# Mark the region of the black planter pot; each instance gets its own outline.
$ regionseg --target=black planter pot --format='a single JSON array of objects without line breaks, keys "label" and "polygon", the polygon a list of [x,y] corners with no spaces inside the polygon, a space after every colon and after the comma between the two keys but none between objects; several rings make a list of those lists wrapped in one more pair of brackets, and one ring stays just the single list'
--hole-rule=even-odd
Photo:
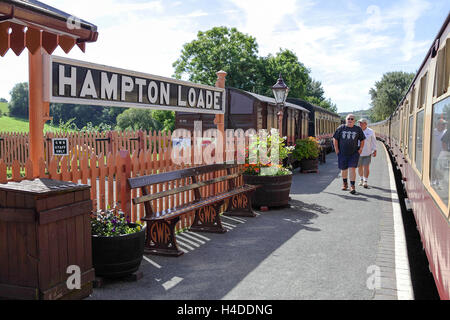
[{"label": "black planter pot", "polygon": [[251,199],[253,207],[258,208],[264,206],[271,207],[275,207],[288,206],[289,197],[292,180],[292,174],[288,175],[278,176],[263,176],[247,175],[243,175],[244,179],[244,183],[254,185],[261,185],[253,194]]},{"label": "black planter pot", "polygon": [[124,277],[137,271],[142,261],[144,251],[145,235],[145,228],[144,228],[136,233],[112,237],[92,235],[92,247],[93,265],[97,276],[112,278]]},{"label": "black planter pot", "polygon": [[302,159],[300,162],[301,172],[317,172],[318,170],[319,163],[319,159]]}]

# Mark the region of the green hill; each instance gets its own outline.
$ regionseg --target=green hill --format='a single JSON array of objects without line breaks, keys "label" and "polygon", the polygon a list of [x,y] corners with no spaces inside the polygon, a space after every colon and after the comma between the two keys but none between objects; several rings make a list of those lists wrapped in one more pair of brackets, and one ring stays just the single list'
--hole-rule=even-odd
[{"label": "green hill", "polygon": [[6,114],[9,113],[8,104],[7,102],[0,102],[0,111],[2,115],[6,113]]},{"label": "green hill", "polygon": [[[1,117],[0,118],[0,132],[29,132],[29,121],[24,119],[13,117],[3,116]],[[58,129],[57,127],[53,127],[47,124],[47,123],[45,124],[44,125],[44,132],[51,131],[57,131]]]},{"label": "green hill", "polygon": [[344,112],[338,113],[342,119],[345,119],[348,114],[354,114],[357,120],[358,120],[361,118],[365,118],[369,120],[370,123],[370,109],[366,109],[368,110],[361,110],[349,112]]}]

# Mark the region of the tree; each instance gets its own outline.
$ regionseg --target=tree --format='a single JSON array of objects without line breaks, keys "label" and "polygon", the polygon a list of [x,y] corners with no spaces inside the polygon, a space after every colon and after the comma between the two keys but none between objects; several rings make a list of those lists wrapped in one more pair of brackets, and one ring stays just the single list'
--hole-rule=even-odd
[{"label": "tree", "polygon": [[239,32],[236,28],[215,27],[205,32],[199,31],[196,39],[184,45],[179,59],[173,63],[175,70],[174,77],[180,79],[187,74],[189,81],[197,82],[205,84],[214,85],[217,78],[216,71],[223,70],[227,72],[226,87],[233,87],[272,97],[271,87],[275,84],[281,71],[285,83],[290,87],[289,96],[304,99],[335,112],[336,107],[330,99],[326,100],[324,96],[324,91],[320,82],[311,79],[309,75],[310,71],[298,58],[294,52],[286,49],[282,49],[274,55],[270,54],[266,57],[258,57],[258,45],[254,37]]},{"label": "tree", "polygon": [[11,97],[11,101],[10,101],[8,106],[10,115],[22,118],[29,118],[29,110],[28,85],[27,81],[22,83],[17,83],[13,88],[10,93]]},{"label": "tree", "polygon": [[[134,130],[144,130],[148,131],[157,130],[155,131],[164,130],[173,130],[174,126],[174,113],[165,111],[143,109],[131,108],[118,115],[117,120],[117,125],[120,129],[125,130],[129,129]],[[171,118],[173,118],[173,122],[171,123]]]},{"label": "tree", "polygon": [[254,87],[257,81],[258,65],[258,46],[255,38],[240,32],[235,28],[215,27],[205,32],[199,31],[196,39],[184,45],[182,50],[181,57],[172,65],[175,69],[174,78],[181,79],[183,75],[188,75],[189,81],[210,85],[214,85],[217,79],[216,72],[222,70],[227,71],[227,86],[241,89],[251,91]]},{"label": "tree", "polygon": [[0,98],[0,104],[2,102],[7,103],[8,101],[4,98]]},{"label": "tree", "polygon": [[306,96],[308,83],[310,82],[309,73],[310,72],[292,51],[288,50],[281,50],[274,56],[270,54],[266,57],[261,57],[259,61],[260,79],[255,88],[257,93],[268,96],[273,96],[271,88],[277,81],[279,73],[281,73],[284,81],[289,86],[289,96],[304,99]]},{"label": "tree", "polygon": [[53,123],[64,123],[74,118],[73,122],[78,128],[82,128],[91,123],[91,127],[103,126],[108,125],[114,127],[116,124],[116,117],[128,108],[93,106],[86,105],[64,104],[50,104],[50,114],[53,118]]},{"label": "tree", "polygon": [[383,74],[382,79],[379,81],[375,82],[375,88],[371,88],[369,91],[371,98],[371,113],[370,117],[373,122],[384,120],[392,114],[405,94],[411,83],[415,75],[414,73],[407,73],[400,71],[390,72]]}]

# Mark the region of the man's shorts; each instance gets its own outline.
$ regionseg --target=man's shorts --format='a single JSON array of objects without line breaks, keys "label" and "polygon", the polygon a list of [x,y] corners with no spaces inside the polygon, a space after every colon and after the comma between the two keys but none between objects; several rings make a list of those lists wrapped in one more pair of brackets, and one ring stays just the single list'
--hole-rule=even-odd
[{"label": "man's shorts", "polygon": [[351,155],[344,155],[340,153],[338,155],[338,166],[340,170],[345,170],[349,168],[350,167],[355,168],[358,166],[358,162],[360,155],[357,151],[356,153],[355,153]]},{"label": "man's shorts", "polygon": [[370,155],[368,156],[360,156],[359,159],[358,163],[358,167],[361,166],[366,166],[370,165],[371,161],[371,157],[373,156]]}]

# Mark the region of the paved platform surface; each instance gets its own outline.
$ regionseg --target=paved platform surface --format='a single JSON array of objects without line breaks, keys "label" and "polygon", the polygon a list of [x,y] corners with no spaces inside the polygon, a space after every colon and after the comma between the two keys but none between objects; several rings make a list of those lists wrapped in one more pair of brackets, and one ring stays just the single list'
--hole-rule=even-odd
[{"label": "paved platform surface", "polygon": [[178,235],[177,240],[185,253],[178,258],[146,255],[140,268],[145,276],[137,282],[107,281],[101,288],[97,288],[88,299],[138,299],[165,300],[180,299],[184,300],[239,299],[335,300],[408,299],[408,295],[398,287],[399,277],[407,283],[408,270],[397,270],[401,263],[408,263],[395,255],[398,242],[395,238],[393,208],[391,196],[392,191],[386,153],[382,144],[378,143],[379,152],[372,162],[368,190],[357,186],[357,192],[354,196],[347,191],[341,191],[342,182],[337,165],[337,158],[334,153],[328,154],[326,163],[319,166],[319,173],[300,174],[296,168],[291,189],[291,208],[258,212],[256,218],[223,217],[222,221],[229,232],[221,234],[185,232]]}]

